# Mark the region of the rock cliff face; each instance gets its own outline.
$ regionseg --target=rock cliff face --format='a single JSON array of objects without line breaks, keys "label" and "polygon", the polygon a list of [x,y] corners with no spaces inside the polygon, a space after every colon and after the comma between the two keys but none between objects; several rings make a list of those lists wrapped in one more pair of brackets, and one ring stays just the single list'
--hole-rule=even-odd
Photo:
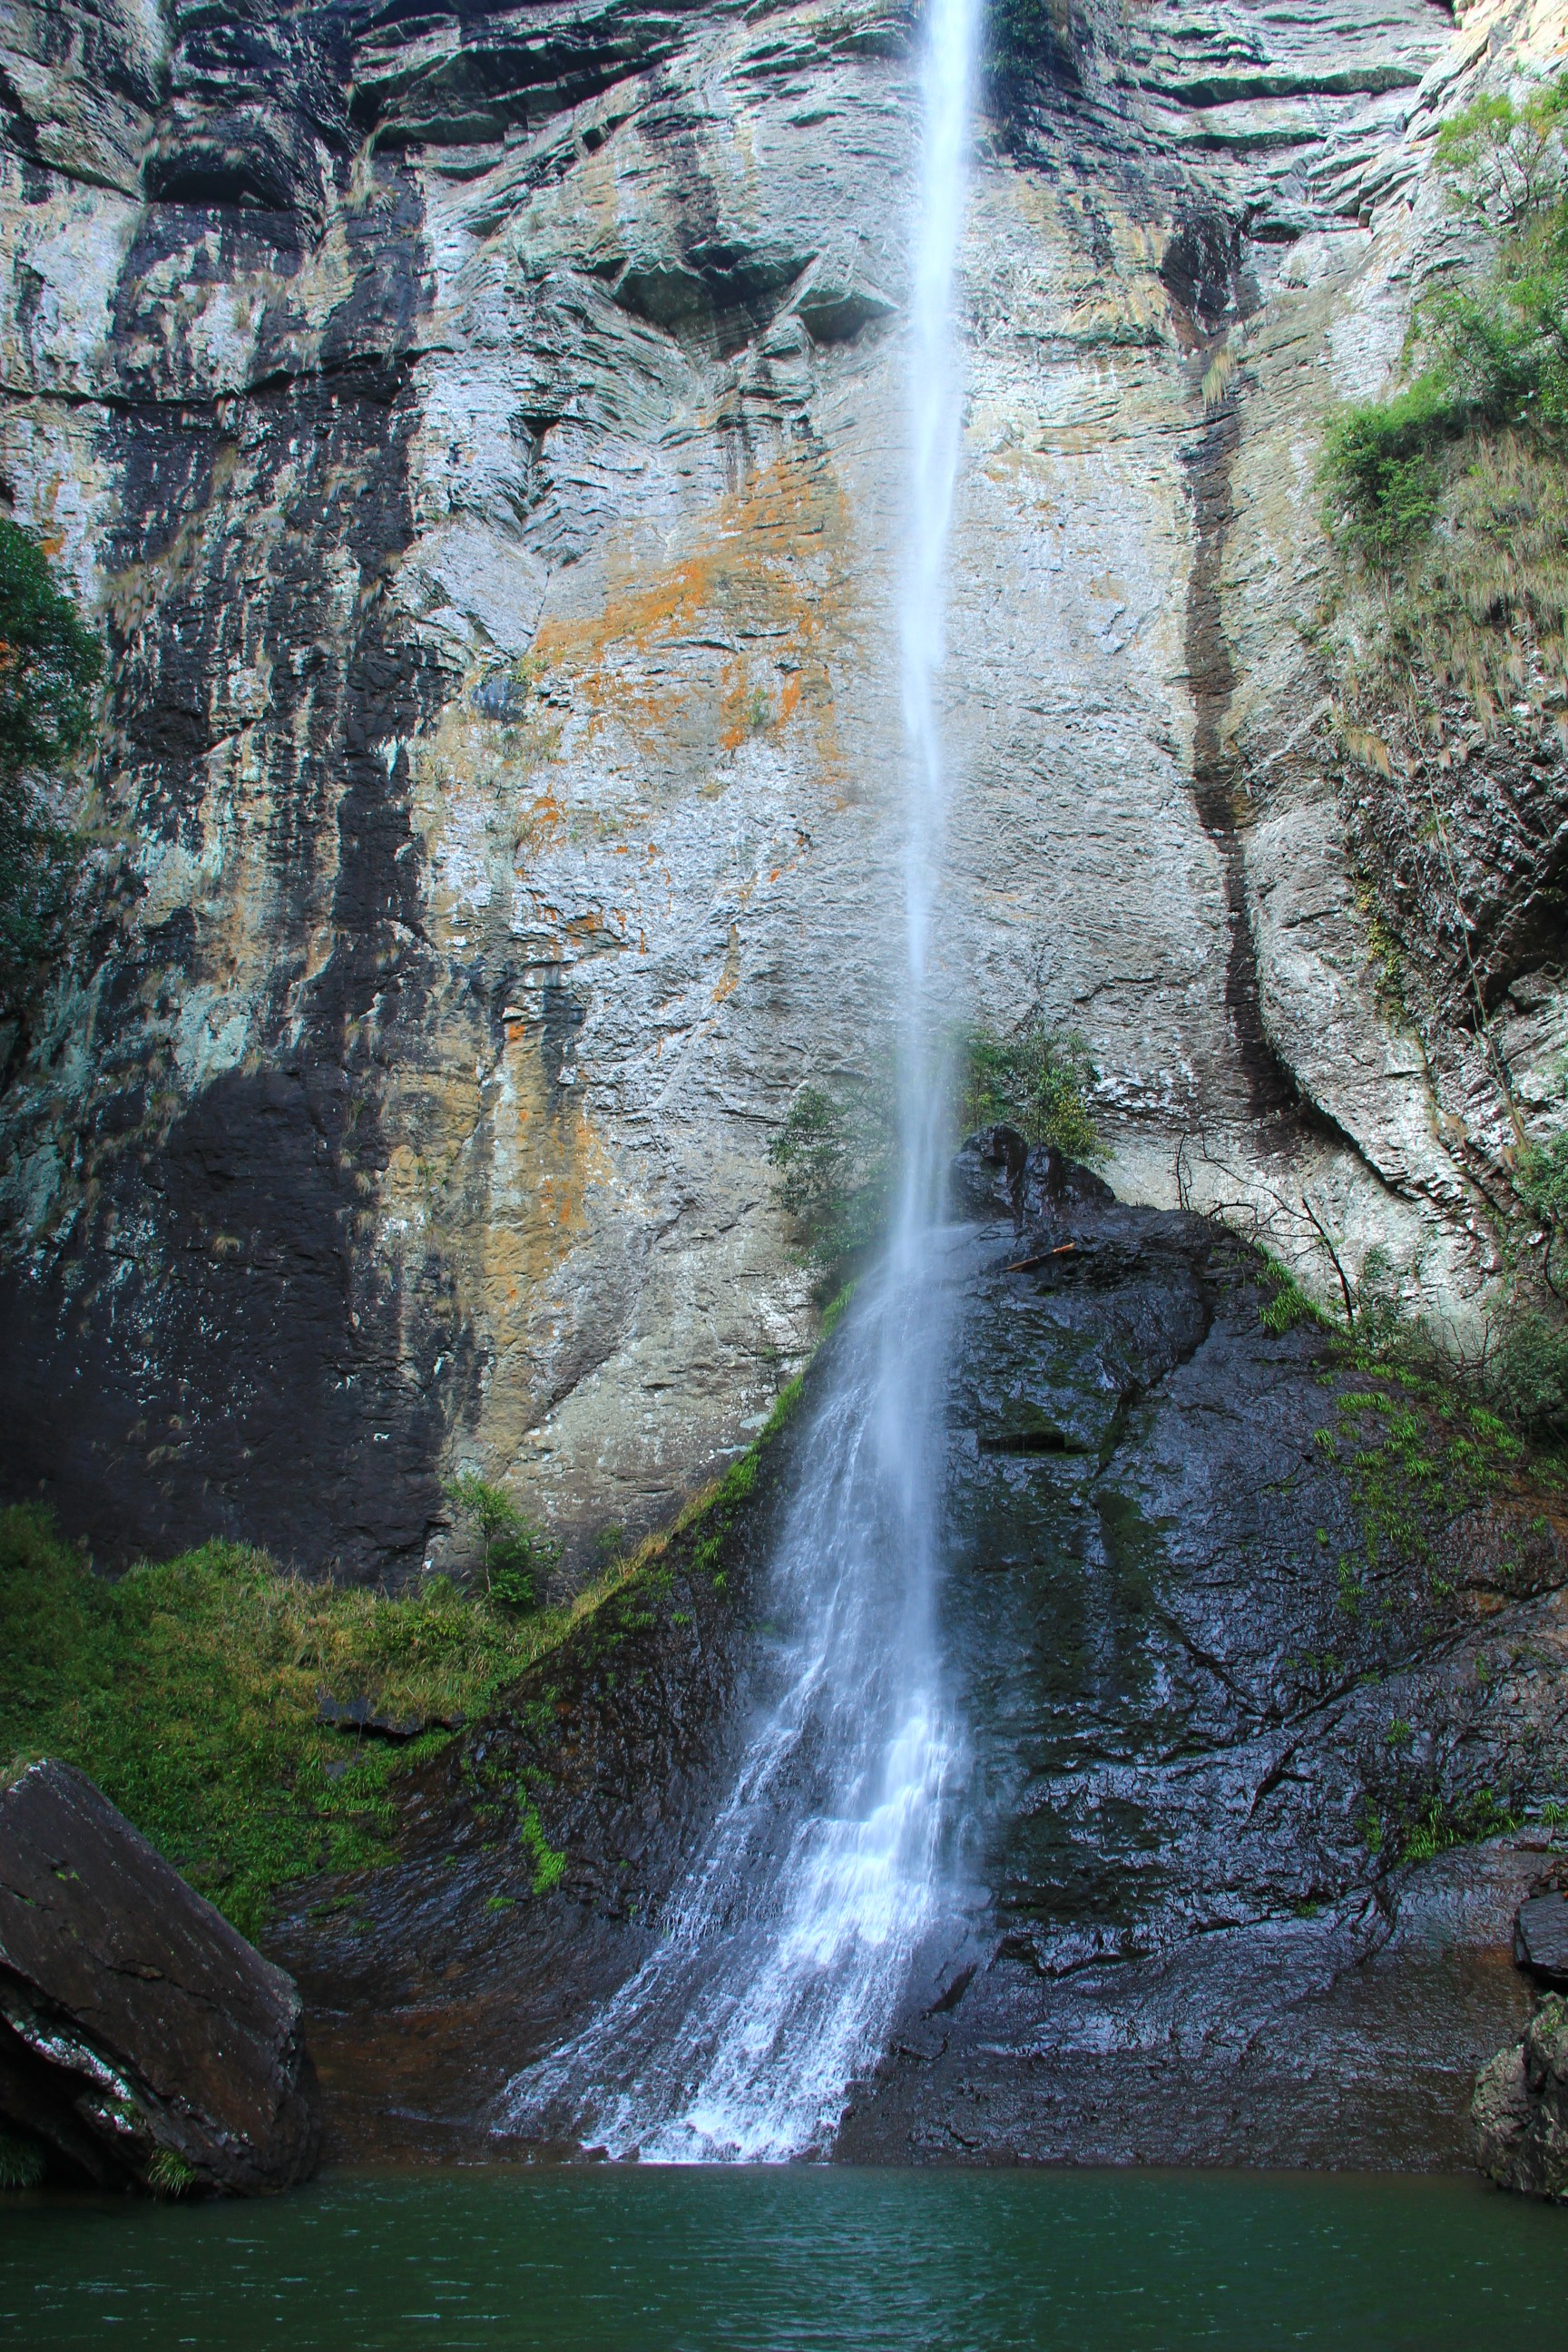
[{"label": "rock cliff face", "polygon": [[[1368,1370],[1310,1318],[1290,1320],[1256,1256],[1205,1219],[1119,1204],[1081,1176],[1054,1199],[1031,1181],[1020,1241],[996,1174],[967,1153],[959,1190],[971,1221],[952,1237],[966,1303],[952,1388],[944,1647],[966,1725],[958,1885],[920,1956],[879,2063],[853,2091],[834,2153],[850,2160],[1466,2165],[1476,2067],[1525,2027],[1530,1996],[1509,1950],[1514,1916],[1556,1842],[1568,1748],[1561,1666],[1568,1647],[1568,1523],[1562,1498],[1451,1396]],[[699,1521],[411,1784],[393,1868],[293,1888],[273,1933],[278,1954],[301,1985],[337,2153],[516,2151],[502,2092],[516,2071],[562,2042],[669,1931],[670,1900],[731,1777],[780,1608],[768,1525],[832,1389],[832,1343],[795,1420],[763,1449],[734,1507]]]},{"label": "rock cliff face", "polygon": [[[405,1572],[446,1543],[437,1480],[458,1461],[506,1476],[567,1534],[646,1522],[754,1427],[810,1332],[805,1282],[771,1202],[765,1144],[802,1078],[867,1065],[888,1029],[899,895],[898,599],[913,16],[900,0],[658,10],[627,1],[302,7],[7,4],[0,37],[5,498],[58,555],[110,637],[113,674],[87,814],[100,845],[95,932],[5,1094],[5,1476],[49,1487],[94,1538],[156,1549],[223,1529],[353,1576]],[[954,1004],[1006,1023],[1037,1007],[1089,1037],[1124,1196],[1222,1205],[1331,1280],[1314,1217],[1353,1271],[1375,1242],[1412,1305],[1464,1321],[1492,1264],[1456,1132],[1479,1079],[1458,1030],[1452,1085],[1380,1005],[1309,623],[1321,560],[1312,471],[1327,404],[1382,388],[1419,280],[1454,251],[1428,159],[1442,110],[1564,47],[1555,7],[1351,0],[1342,8],[1063,0],[1034,86],[981,126],[963,263],[970,373],[946,688],[957,770],[943,945]],[[1561,1042],[1553,984],[1537,981],[1518,1051],[1542,1067]],[[1525,923],[1504,986],[1551,961],[1551,939]]]}]

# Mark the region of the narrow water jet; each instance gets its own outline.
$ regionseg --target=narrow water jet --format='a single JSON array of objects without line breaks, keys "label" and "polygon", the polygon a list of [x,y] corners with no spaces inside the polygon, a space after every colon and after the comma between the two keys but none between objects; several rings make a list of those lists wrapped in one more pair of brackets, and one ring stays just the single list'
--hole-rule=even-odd
[{"label": "narrow water jet", "polygon": [[779,2160],[826,2150],[851,2084],[877,2057],[919,1942],[938,1918],[943,1887],[944,1795],[955,1777],[958,1736],[944,1698],[935,1629],[949,1309],[941,1223],[950,1122],[942,1024],[931,1005],[931,940],[940,896],[946,786],[936,688],[943,655],[946,557],[961,430],[952,283],[964,205],[976,0],[931,0],[921,66],[923,149],[912,244],[910,516],[900,612],[903,717],[908,746],[904,956],[898,978],[900,1171],[888,1248],[852,1301],[801,1449],[802,1470],[769,1571],[768,1616],[783,1627],[762,1670],[766,1686],[733,1789],[663,1919],[661,1943],[584,2032],[508,2086],[504,2126],[662,2161]]}]

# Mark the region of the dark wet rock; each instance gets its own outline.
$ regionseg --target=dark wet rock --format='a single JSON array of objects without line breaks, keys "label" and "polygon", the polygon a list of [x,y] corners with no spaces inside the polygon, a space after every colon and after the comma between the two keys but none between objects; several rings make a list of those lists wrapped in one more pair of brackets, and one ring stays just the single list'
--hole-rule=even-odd
[{"label": "dark wet rock", "polygon": [[254,2194],[289,2188],[314,2170],[319,2144],[316,2080],[302,2036],[300,2003],[293,1983],[219,1916],[78,1770],[54,1761],[30,1764],[0,1790],[0,2116],[41,2140],[66,2171],[99,2185]]},{"label": "dark wet rock", "polygon": [[[1015,1232],[1005,1140],[973,1139],[957,1170],[972,1221],[950,1240],[965,1303],[953,1386],[945,1649],[962,1689],[970,1752],[963,1920],[925,1953],[880,2068],[855,2092],[837,2152],[859,2158],[1457,2165],[1469,2161],[1468,2101],[1477,2067],[1525,2024],[1530,1995],[1510,1953],[1514,1913],[1541,1883],[1547,1833],[1511,1826],[1568,1780],[1562,1507],[1488,1447],[1454,1402],[1358,1366],[1324,1328],[1284,1317],[1262,1262],[1205,1220],[1120,1205],[1091,1173],[1027,1155],[1023,1235]],[[279,1950],[302,1979],[345,2147],[484,2145],[503,2081],[571,2028],[637,1965],[720,1789],[747,1698],[771,1498],[789,1475],[786,1443],[715,1541],[700,1521],[673,1545],[656,1588],[632,1587],[421,1777],[394,1871],[307,1890],[281,1925]]]},{"label": "dark wet rock", "polygon": [[1026,1220],[1066,1206],[1114,1205],[1114,1191],[1090,1169],[1069,1160],[1053,1146],[1030,1147],[1017,1129],[999,1122],[969,1136],[952,1162],[950,1189],[953,1206],[958,1214],[984,1219],[1005,1210],[1014,1217],[1016,1230],[1022,1232]]},{"label": "dark wet rock", "polygon": [[[1467,2159],[1469,2086],[1489,2046],[1521,2026],[1527,1996],[1508,1953],[1514,1911],[1542,1869],[1510,1824],[1555,1789],[1568,1755],[1558,1664],[1568,1647],[1561,1511],[1493,1458],[1461,1475],[1473,1432],[1454,1403],[1364,1369],[1312,1321],[1284,1327],[1257,1258],[1204,1220],[1049,1195],[1033,1184],[1023,1241],[1008,1229],[1005,1195],[975,1233],[956,1381],[946,1646],[963,1686],[970,1747],[970,1933],[933,1945],[884,2065],[854,2098],[838,2151],[848,2158],[1447,2164]],[[956,2004],[934,2006],[961,1958],[974,1973]]]},{"label": "dark wet rock", "polygon": [[465,1719],[461,1716],[448,1717],[416,1714],[396,1718],[379,1712],[374,1702],[362,1697],[341,1702],[324,1691],[319,1695],[316,1719],[322,1725],[363,1737],[372,1737],[397,1744],[406,1743],[432,1729],[455,1730],[461,1729]]},{"label": "dark wet rock", "polygon": [[1500,2186],[1530,2196],[1568,2200],[1568,2004],[1555,1993],[1547,1996],[1521,2042],[1497,2054],[1479,2074],[1472,2105],[1477,2160],[1482,2172]]},{"label": "dark wet rock", "polygon": [[1533,1895],[1519,1910],[1514,1926],[1513,1950],[1516,1963],[1541,1982],[1558,1991],[1568,1990],[1568,1896],[1554,1886]]},{"label": "dark wet rock", "polygon": [[953,1164],[950,1192],[960,1213],[985,1216],[1004,1203],[1017,1221],[1022,1218],[1028,1146],[1021,1132],[1005,1123],[996,1123],[968,1137]]}]

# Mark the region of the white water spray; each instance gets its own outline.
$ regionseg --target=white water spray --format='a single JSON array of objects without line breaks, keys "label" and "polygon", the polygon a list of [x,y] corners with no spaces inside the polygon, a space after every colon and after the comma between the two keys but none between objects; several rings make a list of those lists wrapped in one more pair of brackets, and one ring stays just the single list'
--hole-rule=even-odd
[{"label": "white water spray", "polygon": [[781,2159],[825,2148],[840,2121],[849,2084],[878,2055],[917,1944],[935,1920],[942,1880],[942,1798],[955,1759],[942,1702],[935,1636],[947,1314],[938,1246],[947,1097],[928,992],[946,795],[935,687],[942,657],[946,552],[961,429],[952,294],[963,205],[976,0],[931,0],[922,74],[924,142],[912,293],[910,527],[900,613],[904,716],[910,759],[900,1100],[902,1160],[892,1232],[883,1266],[861,1285],[836,1342],[832,1371],[800,1448],[801,1472],[770,1574],[769,1616],[785,1627],[766,1664],[770,1700],[761,1707],[734,1788],[663,1921],[663,1937],[650,1958],[583,2033],[509,2086],[507,2123],[656,2160]]}]

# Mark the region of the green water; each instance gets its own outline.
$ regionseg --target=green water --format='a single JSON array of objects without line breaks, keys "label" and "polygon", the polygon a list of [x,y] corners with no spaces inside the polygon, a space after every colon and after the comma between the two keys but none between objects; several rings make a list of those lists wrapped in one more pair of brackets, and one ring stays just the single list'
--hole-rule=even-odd
[{"label": "green water", "polygon": [[1370,2352],[1484,2352],[1520,2342],[1542,2352],[1568,2347],[1568,2213],[1514,2202],[1469,2180],[1229,2173],[860,2171],[802,2168],[762,2170],[527,2170],[336,2176],[292,2197],[261,2205],[173,2207],[14,2197],[0,2200],[0,2343],[42,2352],[285,2347],[294,2352],[1184,2352],[1187,2347]]}]

